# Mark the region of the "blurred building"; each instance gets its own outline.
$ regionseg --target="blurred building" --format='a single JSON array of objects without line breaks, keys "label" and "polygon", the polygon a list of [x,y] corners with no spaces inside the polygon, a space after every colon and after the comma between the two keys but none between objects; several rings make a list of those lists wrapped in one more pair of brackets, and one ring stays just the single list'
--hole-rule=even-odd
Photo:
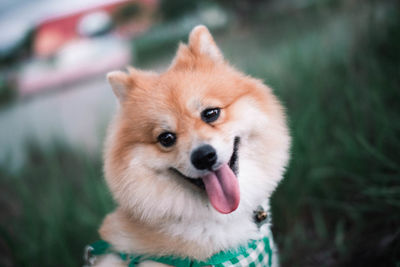
[{"label": "blurred building", "polygon": [[[15,30],[19,35],[14,37],[15,41],[9,38],[8,45],[5,49],[10,49],[14,45],[18,45],[19,40],[31,31],[32,37],[32,56],[23,61],[17,76],[17,85],[18,95],[27,95],[50,88],[54,89],[107,71],[128,65],[132,58],[130,45],[127,41],[136,35],[146,31],[154,21],[153,15],[158,6],[158,0],[114,0],[92,1],[74,1],[62,2],[49,0],[36,2],[30,10],[25,7],[18,10],[19,4],[8,8],[9,12],[17,10],[14,16],[25,22],[10,25],[22,25]],[[1,19],[0,28],[5,28],[9,22]],[[21,1],[21,5],[31,4]],[[7,8],[3,6],[3,10],[7,13]],[[7,38],[1,35],[0,39]]]}]

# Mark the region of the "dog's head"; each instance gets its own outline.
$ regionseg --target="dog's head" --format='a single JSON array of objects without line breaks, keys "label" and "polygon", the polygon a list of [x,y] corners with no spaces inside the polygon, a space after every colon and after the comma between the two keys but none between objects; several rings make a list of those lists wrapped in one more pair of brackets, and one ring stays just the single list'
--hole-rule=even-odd
[{"label": "dog's head", "polygon": [[188,45],[181,44],[171,65],[166,72],[159,74],[132,69],[127,72],[116,71],[108,74],[108,79],[120,104],[117,115],[110,127],[105,155],[105,173],[108,184],[115,198],[121,207],[136,215],[149,220],[167,216],[177,218],[192,217],[198,214],[210,216],[234,212],[238,208],[250,208],[269,196],[281,178],[283,170],[288,158],[289,137],[282,108],[270,89],[257,80],[244,75],[230,66],[224,59],[207,28],[203,26],[197,26],[190,34]]}]

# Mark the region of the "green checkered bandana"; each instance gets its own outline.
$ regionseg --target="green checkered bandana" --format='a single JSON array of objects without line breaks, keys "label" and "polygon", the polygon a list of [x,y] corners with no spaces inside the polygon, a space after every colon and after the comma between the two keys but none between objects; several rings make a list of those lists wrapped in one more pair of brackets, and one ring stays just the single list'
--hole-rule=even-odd
[{"label": "green checkered bandana", "polygon": [[205,266],[226,267],[230,266],[231,267],[269,267],[272,265],[273,243],[269,228],[262,227],[264,230],[265,235],[261,238],[257,240],[251,240],[246,246],[242,246],[233,251],[223,251],[216,254],[204,262],[197,261],[186,258],[183,259],[172,256],[155,257],[146,255],[141,255],[120,253],[112,249],[111,245],[104,241],[98,241],[89,246],[89,258],[110,253],[118,255],[124,261],[126,261],[129,267],[133,267],[142,261],[149,260],[158,262],[177,267],[200,267]]},{"label": "green checkered bandana", "polygon": [[249,267],[247,266],[256,267],[262,266],[265,267],[270,267],[272,263],[272,252],[270,240],[267,236],[262,239],[254,242],[250,242],[244,251],[232,258],[224,262],[216,264],[212,266],[219,267],[226,267],[230,266],[237,267]]}]

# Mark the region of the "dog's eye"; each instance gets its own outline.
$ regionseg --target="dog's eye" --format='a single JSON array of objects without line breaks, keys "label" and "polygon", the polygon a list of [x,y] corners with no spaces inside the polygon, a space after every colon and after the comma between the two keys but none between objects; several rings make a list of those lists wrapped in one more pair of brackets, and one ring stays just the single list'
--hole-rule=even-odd
[{"label": "dog's eye", "polygon": [[220,114],[220,108],[208,108],[210,109],[205,109],[205,110],[201,112],[201,118],[204,122],[209,123],[213,122],[217,120]]},{"label": "dog's eye", "polygon": [[160,134],[157,139],[160,144],[165,147],[169,147],[175,144],[176,140],[176,134],[169,132],[164,132]]}]

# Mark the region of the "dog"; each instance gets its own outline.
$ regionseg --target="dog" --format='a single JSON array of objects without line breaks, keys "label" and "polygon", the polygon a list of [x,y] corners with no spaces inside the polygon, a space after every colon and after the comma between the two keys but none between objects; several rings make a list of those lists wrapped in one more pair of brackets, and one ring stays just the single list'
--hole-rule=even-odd
[{"label": "dog", "polygon": [[107,184],[117,204],[116,210],[106,216],[99,230],[103,248],[89,247],[91,263],[95,266],[247,266],[277,266],[278,262],[269,228],[269,198],[282,178],[289,157],[290,139],[284,109],[269,87],[259,80],[244,74],[227,63],[206,26],[199,25],[192,30],[187,44],[180,44],[175,57],[166,71],[160,74],[131,68],[126,71],[114,71],[108,74],[107,78],[119,103],[117,114],[109,126],[104,153],[104,171]]}]

